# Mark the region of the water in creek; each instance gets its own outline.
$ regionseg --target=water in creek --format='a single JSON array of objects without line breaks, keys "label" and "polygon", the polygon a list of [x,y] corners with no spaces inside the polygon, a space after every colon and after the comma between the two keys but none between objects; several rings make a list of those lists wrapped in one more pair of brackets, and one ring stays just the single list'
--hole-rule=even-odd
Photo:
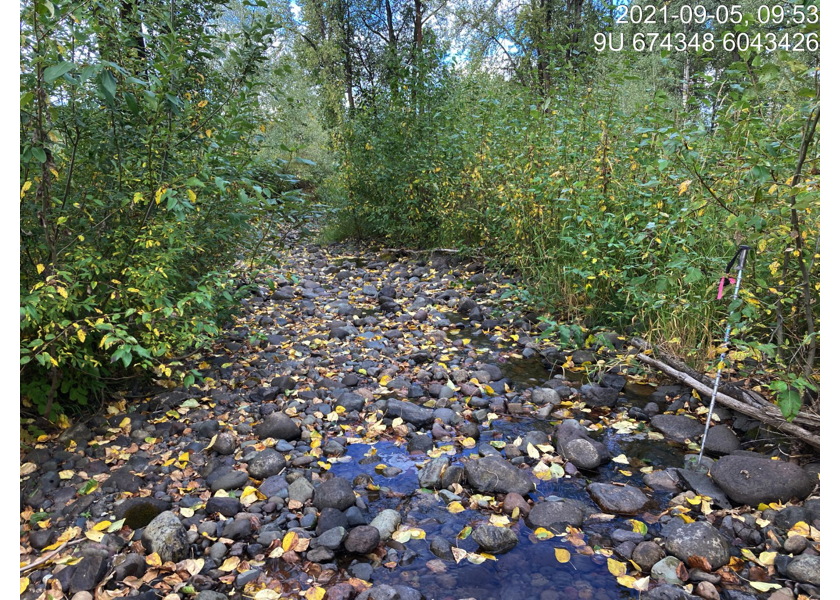
[{"label": "water in creek", "polygon": [[[360,474],[368,474],[379,489],[369,493],[371,515],[389,507],[401,512],[404,524],[423,529],[426,539],[410,540],[404,544],[391,540],[387,545],[414,557],[389,566],[374,563],[372,582],[408,585],[422,591],[427,598],[440,600],[470,598],[491,600],[524,599],[611,599],[638,598],[638,592],[622,587],[609,572],[606,557],[577,554],[576,549],[559,537],[539,542],[522,519],[515,521],[511,529],[518,534],[519,543],[512,551],[481,563],[441,561],[430,550],[430,541],[438,535],[470,552],[477,551],[477,544],[470,538],[458,541],[458,535],[464,528],[487,522],[488,511],[467,509],[457,514],[450,513],[444,500],[418,490],[417,470],[429,458],[423,454],[409,455],[405,448],[387,440],[372,445],[356,444],[348,446],[347,461],[334,464],[332,473],[352,480]],[[594,437],[605,443],[613,455],[624,454],[634,467],[652,466],[658,469],[682,465],[682,452],[667,442],[650,440],[645,434],[621,434],[608,427]],[[620,472],[628,467],[611,461],[596,471],[577,476],[538,482],[532,497],[536,499],[553,496],[580,500],[592,508],[593,512],[600,512],[584,488],[588,482],[617,482],[643,487],[642,476],[638,468],[630,470],[630,476]],[[483,431],[479,442],[500,441],[510,442],[534,429],[551,434],[552,421],[504,415]],[[512,389],[526,389],[545,382],[550,374],[537,357],[529,359],[514,359],[498,364]],[[618,516],[610,520],[586,525],[584,531],[588,545],[610,547],[609,532],[622,525],[628,518]],[[499,348],[488,336],[473,329],[462,330],[453,335],[470,337],[472,347],[492,350]],[[627,387],[625,404],[644,405],[652,387],[632,385]],[[645,512],[657,515],[667,506],[667,495],[654,492]],[[476,448],[464,449],[456,443],[448,457],[454,464],[477,453]],[[555,548],[567,548],[572,560],[561,565],[555,558]],[[380,464],[402,469],[398,476],[386,477],[375,467]],[[575,418],[598,421],[598,416],[591,413],[578,413]],[[347,558],[339,566],[348,567],[353,559]],[[436,446],[452,446],[451,442],[441,441]],[[469,495],[464,495],[463,504],[469,506]]]}]

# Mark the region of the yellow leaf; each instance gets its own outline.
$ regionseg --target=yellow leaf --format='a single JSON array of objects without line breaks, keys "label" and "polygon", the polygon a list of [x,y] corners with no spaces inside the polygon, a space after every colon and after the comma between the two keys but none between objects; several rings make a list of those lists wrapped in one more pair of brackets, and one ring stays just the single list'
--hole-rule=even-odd
[{"label": "yellow leaf", "polygon": [[804,537],[809,537],[811,532],[810,533],[810,528],[806,522],[800,521],[795,524],[788,532],[788,535],[800,535]]},{"label": "yellow leaf", "polygon": [[629,522],[632,526],[634,532],[642,535],[646,535],[648,530],[647,526],[644,522],[637,520],[629,520]]},{"label": "yellow leaf", "polygon": [[183,452],[185,453],[180,454],[178,458],[178,462],[189,462],[190,458],[190,456],[188,452]]},{"label": "yellow leaf", "polygon": [[67,297],[68,299],[68,294],[66,290],[63,286],[57,286],[56,289],[59,295],[66,299]]},{"label": "yellow leaf", "polygon": [[685,523],[690,523],[694,522],[694,519],[688,515],[686,514],[680,514],[682,515],[678,515],[684,520]]},{"label": "yellow leaf", "polygon": [[80,328],[80,329],[77,330],[77,336],[81,343],[85,343],[84,342],[86,338],[86,334],[84,330]]},{"label": "yellow leaf", "polygon": [[153,553],[145,557],[145,561],[148,566],[154,567],[158,567],[162,566],[162,562],[161,558],[157,552],[153,552]]},{"label": "yellow leaf", "polygon": [[782,585],[778,584],[756,581],[749,581],[750,585],[754,588],[762,592],[767,592],[773,590],[781,589]]},{"label": "yellow leaf", "polygon": [[197,197],[195,193],[195,192],[190,189],[187,190],[187,195],[191,202],[195,202]]},{"label": "yellow leaf", "polygon": [[460,561],[468,555],[468,551],[456,547],[452,547],[452,553],[455,559],[456,563],[460,563]]},{"label": "yellow leaf", "polygon": [[636,582],[635,578],[629,575],[622,575],[617,577],[617,582],[623,586],[633,589]]},{"label": "yellow leaf", "polygon": [[624,454],[620,454],[612,459],[612,462],[617,462],[615,463],[627,465],[629,464],[629,460],[627,458]]},{"label": "yellow leaf", "polygon": [[102,531],[107,529],[111,526],[111,522],[106,520],[98,523],[93,526],[91,530],[98,531]]},{"label": "yellow leaf", "polygon": [[545,481],[549,481],[553,478],[549,467],[545,463],[541,462],[534,467],[533,472],[536,477],[541,480]]},{"label": "yellow leaf", "polygon": [[490,516],[489,520],[490,524],[498,527],[502,527],[511,523],[507,516],[503,515],[497,515],[495,514]]},{"label": "yellow leaf", "polygon": [[72,479],[75,473],[71,470],[64,470],[58,473],[61,480],[67,480]]},{"label": "yellow leaf", "polygon": [[210,138],[212,135],[212,130],[210,129],[208,129],[205,131],[206,137]]},{"label": "yellow leaf", "polygon": [[266,588],[266,589],[261,590],[254,595],[254,600],[278,600],[283,597],[279,593],[274,590]]},{"label": "yellow leaf", "polygon": [[474,439],[472,437],[468,437],[461,441],[461,445],[465,448],[471,448],[475,447],[476,443]]},{"label": "yellow leaf", "polygon": [[218,436],[218,434],[215,435],[214,434],[207,446],[204,447],[204,450],[210,449],[216,441]]},{"label": "yellow leaf", "polygon": [[36,269],[38,274],[41,274],[45,269],[44,265],[39,263],[38,265],[37,263]]},{"label": "yellow leaf", "polygon": [[25,592],[29,585],[30,581],[28,577],[21,577],[20,580],[20,593],[21,595]]},{"label": "yellow leaf", "polygon": [[238,567],[240,563],[240,558],[233,556],[226,559],[222,565],[217,568],[221,571],[226,572],[230,572],[234,571]]},{"label": "yellow leaf", "polygon": [[630,477],[632,476],[632,472],[628,470],[620,470],[619,472],[624,475],[628,477]]},{"label": "yellow leaf", "polygon": [[322,600],[326,594],[326,590],[323,588],[315,586],[310,588],[305,591],[303,596],[305,600]]},{"label": "yellow leaf", "polygon": [[527,453],[532,459],[539,460],[540,456],[540,454],[538,450],[534,447],[532,443],[529,442],[527,448]]},{"label": "yellow leaf", "polygon": [[85,531],[85,537],[90,540],[98,543],[101,542],[105,534],[104,532],[100,531]]},{"label": "yellow leaf", "polygon": [[687,192],[688,189],[690,184],[691,184],[691,180],[686,180],[681,183],[679,187],[679,194],[680,196]]},{"label": "yellow leaf", "polygon": [[23,477],[32,473],[37,470],[37,465],[32,462],[28,462],[21,465],[20,470],[20,476]]},{"label": "yellow leaf", "polygon": [[75,538],[81,531],[81,527],[71,527],[63,532],[55,543],[44,548],[42,551],[48,551],[57,549],[65,543]]},{"label": "yellow leaf", "polygon": [[569,551],[563,548],[555,548],[555,556],[556,560],[560,563],[565,563],[569,562],[571,557]]},{"label": "yellow leaf", "polygon": [[297,543],[299,537],[297,533],[293,532],[289,532],[285,534],[282,543],[282,547],[285,553],[286,552],[293,548]]},{"label": "yellow leaf", "polygon": [[194,516],[194,512],[195,512],[193,508],[185,507],[181,507],[179,510],[179,514],[183,517],[188,518],[192,518],[190,517]]},{"label": "yellow leaf", "polygon": [[610,558],[607,559],[609,572],[616,577],[620,577],[626,574],[627,568],[626,563]]},{"label": "yellow leaf", "polygon": [[462,504],[456,501],[454,501],[449,504],[447,508],[450,513],[455,514],[459,513],[465,510]]},{"label": "yellow leaf", "polygon": [[20,196],[21,200],[25,195],[26,191],[28,191],[33,183],[30,181],[26,181],[23,185],[21,189]]},{"label": "yellow leaf", "polygon": [[767,567],[770,567],[774,565],[775,559],[777,555],[777,552],[769,552],[765,551],[760,554],[758,559],[761,564]]},{"label": "yellow leaf", "polygon": [[547,540],[556,536],[547,529],[540,527],[534,531],[535,536],[540,540]]}]

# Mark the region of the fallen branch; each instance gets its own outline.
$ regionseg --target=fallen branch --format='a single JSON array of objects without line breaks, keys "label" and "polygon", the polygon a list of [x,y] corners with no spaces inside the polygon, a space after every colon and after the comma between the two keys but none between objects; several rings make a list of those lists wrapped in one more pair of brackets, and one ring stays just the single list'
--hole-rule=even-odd
[{"label": "fallen branch", "polygon": [[[716,398],[721,404],[738,412],[756,419],[785,433],[792,435],[817,448],[820,447],[820,436],[789,422],[783,418],[780,411],[775,406],[762,409],[754,407],[718,391]],[[634,355],[639,361],[656,368],[678,381],[682,382],[707,396],[711,397],[713,389],[687,374],[677,370],[661,361],[652,358],[642,353]]]},{"label": "fallen branch", "polygon": [[83,538],[66,542],[56,549],[48,554],[29,564],[20,568],[20,573],[31,570],[50,561],[55,556],[67,547],[75,545],[84,541],[87,538]]},{"label": "fallen branch", "polygon": [[[678,371],[685,373],[710,388],[714,386],[714,380],[710,377],[693,369],[677,358],[668,354],[667,350],[659,346],[654,347],[646,341],[635,336],[630,342],[634,346],[642,350],[654,349],[660,354],[661,361]],[[720,382],[719,391],[759,410],[776,409],[776,405],[769,401],[761,395],[752,390],[739,387],[730,383]],[[801,412],[792,420],[794,424],[807,428],[820,428],[820,417]]]}]

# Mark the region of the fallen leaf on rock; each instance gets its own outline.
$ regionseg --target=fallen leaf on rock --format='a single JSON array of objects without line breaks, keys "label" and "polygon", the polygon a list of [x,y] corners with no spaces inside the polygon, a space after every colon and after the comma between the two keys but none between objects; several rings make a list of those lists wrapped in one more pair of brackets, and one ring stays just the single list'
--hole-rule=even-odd
[{"label": "fallen leaf on rock", "polygon": [[326,593],[326,589],[316,586],[308,589],[304,592],[303,597],[307,600],[322,600]]},{"label": "fallen leaf on rock", "polygon": [[231,572],[235,570],[239,565],[241,561],[238,557],[233,556],[226,559],[221,566],[218,567],[218,570],[225,572]]},{"label": "fallen leaf on rock", "polygon": [[22,594],[25,592],[29,585],[30,581],[28,577],[21,577],[20,580],[20,594]]},{"label": "fallen leaf on rock", "polygon": [[632,519],[628,521],[632,526],[634,532],[642,535],[646,535],[648,531],[647,525],[643,521]]},{"label": "fallen leaf on rock", "polygon": [[465,509],[461,503],[457,501],[453,501],[448,505],[447,509],[450,513],[455,514],[459,513],[465,510]]},{"label": "fallen leaf on rock", "polygon": [[712,571],[712,567],[707,558],[702,556],[696,555],[692,555],[688,557],[688,563],[691,568],[696,568],[708,573]]},{"label": "fallen leaf on rock", "polygon": [[781,589],[782,585],[772,583],[756,581],[750,581],[750,586],[762,592],[768,592],[772,590],[776,590]]},{"label": "fallen leaf on rock", "polygon": [[627,564],[609,557],[607,561],[608,565],[608,569],[615,577],[619,577],[625,575],[627,571]]},{"label": "fallen leaf on rock", "polygon": [[29,462],[21,465],[20,470],[20,476],[23,477],[28,475],[32,473],[37,470],[37,466],[34,462]]},{"label": "fallen leaf on rock", "polygon": [[555,556],[556,560],[560,563],[566,563],[570,561],[571,556],[568,550],[561,548],[555,548]]},{"label": "fallen leaf on rock", "polygon": [[145,561],[148,566],[155,567],[161,567],[162,563],[161,558],[157,552],[154,552],[145,557]]},{"label": "fallen leaf on rock", "polygon": [[274,590],[270,589],[264,589],[257,592],[254,596],[254,600],[278,600],[283,597],[279,593]]},{"label": "fallen leaf on rock", "polygon": [[81,527],[71,527],[66,530],[60,535],[58,539],[55,543],[45,547],[42,551],[43,552],[54,550],[78,536],[81,532]]},{"label": "fallen leaf on rock", "polygon": [[490,524],[499,527],[503,527],[509,525],[510,521],[507,516],[503,515],[494,515],[496,514],[490,516],[489,520]]}]

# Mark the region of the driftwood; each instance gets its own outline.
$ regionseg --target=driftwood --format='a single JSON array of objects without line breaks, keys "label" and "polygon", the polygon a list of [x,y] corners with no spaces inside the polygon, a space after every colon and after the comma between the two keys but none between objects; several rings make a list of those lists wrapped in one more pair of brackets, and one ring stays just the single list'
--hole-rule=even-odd
[{"label": "driftwood", "polygon": [[[794,423],[788,422],[782,415],[780,410],[774,405],[759,408],[724,393],[719,390],[715,400],[727,407],[750,417],[754,418],[783,432],[798,438],[816,448],[820,447],[820,435],[807,430]],[[640,353],[634,356],[640,361],[659,370],[677,380],[710,397],[712,393],[712,388],[694,377],[648,355]],[[650,347],[647,343],[635,337],[630,343],[644,349]]]},{"label": "driftwood", "polygon": [[[661,347],[654,347],[641,338],[633,337],[630,343],[641,350],[656,349],[660,360],[674,369],[684,373],[711,388],[714,384],[714,380],[710,377],[693,369]],[[762,395],[752,390],[744,388],[722,381],[719,386],[719,391],[740,401],[761,410],[778,410],[775,404],[769,401]],[[799,413],[792,422],[805,428],[820,428],[820,417],[812,414]]]}]

